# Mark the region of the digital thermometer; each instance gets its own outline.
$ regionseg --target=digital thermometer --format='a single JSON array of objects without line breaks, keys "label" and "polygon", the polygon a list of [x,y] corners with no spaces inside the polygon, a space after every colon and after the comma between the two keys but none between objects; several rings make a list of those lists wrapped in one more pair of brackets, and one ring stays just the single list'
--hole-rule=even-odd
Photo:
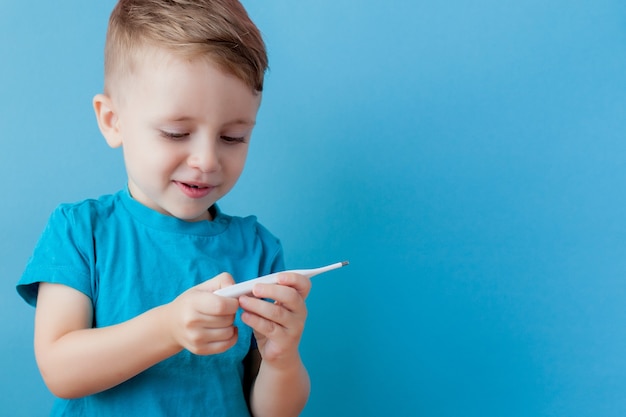
[{"label": "digital thermometer", "polygon": [[348,265],[349,261],[344,261],[322,267],[313,269],[290,270],[274,273],[246,281],[214,291],[214,294],[225,297],[237,298],[243,295],[251,294],[254,285],[258,283],[271,284],[277,283],[277,276],[282,273],[296,273],[310,278],[316,275]]}]

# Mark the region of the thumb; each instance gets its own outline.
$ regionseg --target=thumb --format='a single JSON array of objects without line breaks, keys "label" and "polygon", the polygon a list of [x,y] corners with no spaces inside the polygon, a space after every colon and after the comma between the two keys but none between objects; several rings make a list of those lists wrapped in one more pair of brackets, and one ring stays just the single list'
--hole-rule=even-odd
[{"label": "thumb", "polygon": [[213,292],[217,290],[234,284],[235,282],[231,274],[226,272],[223,272],[212,278],[201,283],[196,286],[196,289],[203,291],[208,291]]}]

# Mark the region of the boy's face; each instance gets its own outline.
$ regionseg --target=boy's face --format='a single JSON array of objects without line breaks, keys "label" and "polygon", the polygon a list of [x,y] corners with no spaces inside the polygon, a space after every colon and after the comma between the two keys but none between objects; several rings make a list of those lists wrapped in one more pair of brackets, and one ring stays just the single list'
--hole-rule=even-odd
[{"label": "boy's face", "polygon": [[239,79],[222,71],[216,66],[206,60],[185,61],[163,51],[148,53],[129,78],[119,86],[121,98],[110,102],[114,115],[111,119],[112,132],[105,133],[110,146],[122,146],[129,180],[129,189],[134,198],[143,204],[164,214],[190,221],[209,220],[208,208],[232,189],[242,172],[261,97]]}]

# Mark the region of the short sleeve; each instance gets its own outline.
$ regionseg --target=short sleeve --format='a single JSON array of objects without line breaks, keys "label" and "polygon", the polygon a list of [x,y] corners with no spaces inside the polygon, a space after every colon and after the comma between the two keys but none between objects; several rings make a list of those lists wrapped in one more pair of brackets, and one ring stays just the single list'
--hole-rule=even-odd
[{"label": "short sleeve", "polygon": [[259,275],[266,275],[271,273],[280,272],[285,270],[285,263],[282,245],[279,239],[275,237],[272,233],[257,221],[256,226],[256,232],[262,243],[264,248],[264,255],[261,260],[261,265],[259,265]]},{"label": "short sleeve", "polygon": [[52,214],[26,266],[25,270],[16,287],[18,293],[29,305],[36,306],[39,284],[43,282],[63,284],[82,292],[92,299],[93,285],[92,286],[93,241],[91,232],[89,210],[85,211],[86,216],[80,216],[80,210],[70,205],[63,205],[56,209]]}]

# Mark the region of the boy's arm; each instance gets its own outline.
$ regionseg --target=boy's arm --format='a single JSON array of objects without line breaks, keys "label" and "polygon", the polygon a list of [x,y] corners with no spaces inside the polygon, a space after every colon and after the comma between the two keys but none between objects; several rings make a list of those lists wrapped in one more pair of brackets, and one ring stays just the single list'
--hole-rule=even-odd
[{"label": "boy's arm", "polygon": [[250,395],[250,399],[252,414],[256,417],[271,416],[280,417],[278,416],[292,417],[299,416],[304,408],[309,397],[310,389],[310,379],[307,371],[299,357],[292,364],[281,367],[273,367],[259,357],[260,363],[259,372]]},{"label": "boy's arm", "polygon": [[211,293],[221,287],[232,283],[232,276],[222,274],[185,292],[170,303],[157,307],[123,323],[101,328],[91,328],[93,319],[91,299],[78,291],[64,285],[44,283],[40,284],[35,317],[35,352],[39,369],[46,384],[54,395],[64,398],[75,398],[96,393],[120,384],[153,365],[179,352],[185,348],[197,354],[211,354],[225,351],[236,343],[237,333],[233,325],[234,318],[238,305],[237,301],[217,296]]},{"label": "boy's arm", "polygon": [[[308,278],[295,274],[280,274],[279,285],[269,284],[257,284],[254,289],[254,297],[240,297],[240,305],[245,311],[241,319],[254,329],[259,349],[257,354],[252,356],[251,370],[259,369],[250,393],[250,408],[255,417],[284,417],[298,416],[306,404],[310,391],[310,381],[308,373],[302,361],[298,350],[307,314],[305,300],[310,290],[310,282]],[[275,304],[265,301],[261,298],[276,300]]]}]

